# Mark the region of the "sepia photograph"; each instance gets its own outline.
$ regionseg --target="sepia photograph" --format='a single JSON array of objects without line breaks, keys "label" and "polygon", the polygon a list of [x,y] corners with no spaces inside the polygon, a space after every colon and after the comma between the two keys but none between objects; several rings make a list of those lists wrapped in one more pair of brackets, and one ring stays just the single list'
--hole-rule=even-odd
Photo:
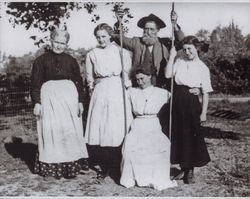
[{"label": "sepia photograph", "polygon": [[237,1],[169,1],[165,0],[115,1],[8,1],[0,0],[0,177],[0,198],[40,198],[135,197],[232,197],[250,197],[250,67],[250,4],[247,0]]}]

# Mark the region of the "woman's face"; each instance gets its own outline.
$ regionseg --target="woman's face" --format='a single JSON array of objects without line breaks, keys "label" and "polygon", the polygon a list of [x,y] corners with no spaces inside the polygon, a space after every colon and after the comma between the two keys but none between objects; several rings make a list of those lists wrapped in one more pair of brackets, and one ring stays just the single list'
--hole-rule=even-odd
[{"label": "woman's face", "polygon": [[192,60],[198,57],[198,53],[196,47],[192,44],[184,44],[183,46],[183,50],[185,55],[188,60]]},{"label": "woman's face", "polygon": [[138,73],[137,75],[136,73],[136,79],[138,86],[142,89],[144,89],[152,85],[151,82],[151,75],[146,75],[142,73]]},{"label": "woman's face", "polygon": [[96,33],[96,38],[100,46],[103,48],[107,47],[111,42],[111,40],[110,42],[111,37],[106,30],[98,30]]},{"label": "woman's face", "polygon": [[57,54],[61,54],[62,53],[66,50],[67,46],[67,38],[63,35],[61,34],[56,35],[51,41],[52,45],[52,51]]}]

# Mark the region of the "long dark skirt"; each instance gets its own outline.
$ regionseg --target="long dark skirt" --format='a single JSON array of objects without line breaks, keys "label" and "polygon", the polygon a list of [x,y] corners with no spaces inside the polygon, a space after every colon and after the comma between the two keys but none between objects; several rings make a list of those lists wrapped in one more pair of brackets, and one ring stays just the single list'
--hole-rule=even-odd
[{"label": "long dark skirt", "polygon": [[190,87],[175,85],[174,89],[173,98],[172,123],[171,146],[171,164],[180,164],[182,168],[186,168],[199,167],[206,165],[210,160],[210,159],[204,139],[203,135],[200,131],[200,123],[201,105],[199,101],[198,96],[194,95],[189,92]]}]

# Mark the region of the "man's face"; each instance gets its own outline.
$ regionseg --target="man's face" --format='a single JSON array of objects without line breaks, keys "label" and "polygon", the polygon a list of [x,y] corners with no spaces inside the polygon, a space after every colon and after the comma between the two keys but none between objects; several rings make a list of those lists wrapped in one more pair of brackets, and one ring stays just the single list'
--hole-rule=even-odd
[{"label": "man's face", "polygon": [[144,27],[143,34],[143,35],[142,39],[145,45],[150,46],[154,45],[157,41],[157,33],[159,32],[159,28],[158,30],[156,23],[154,21],[150,21],[146,23]]},{"label": "man's face", "polygon": [[158,34],[159,30],[157,27],[156,23],[154,21],[150,21],[146,23],[144,28],[143,35],[144,36],[153,37],[157,37],[157,32]]}]

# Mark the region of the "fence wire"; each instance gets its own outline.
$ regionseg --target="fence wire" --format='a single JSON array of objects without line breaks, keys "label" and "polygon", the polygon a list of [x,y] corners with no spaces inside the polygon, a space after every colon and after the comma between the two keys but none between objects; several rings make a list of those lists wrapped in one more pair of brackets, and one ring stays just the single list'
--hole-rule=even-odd
[{"label": "fence wire", "polygon": [[29,88],[24,88],[14,87],[10,89],[2,88],[0,88],[0,131],[1,133],[5,133],[11,135],[15,134],[16,135],[25,135],[23,134],[29,135],[36,130],[36,121],[34,116],[33,115],[33,107],[30,96]]}]

